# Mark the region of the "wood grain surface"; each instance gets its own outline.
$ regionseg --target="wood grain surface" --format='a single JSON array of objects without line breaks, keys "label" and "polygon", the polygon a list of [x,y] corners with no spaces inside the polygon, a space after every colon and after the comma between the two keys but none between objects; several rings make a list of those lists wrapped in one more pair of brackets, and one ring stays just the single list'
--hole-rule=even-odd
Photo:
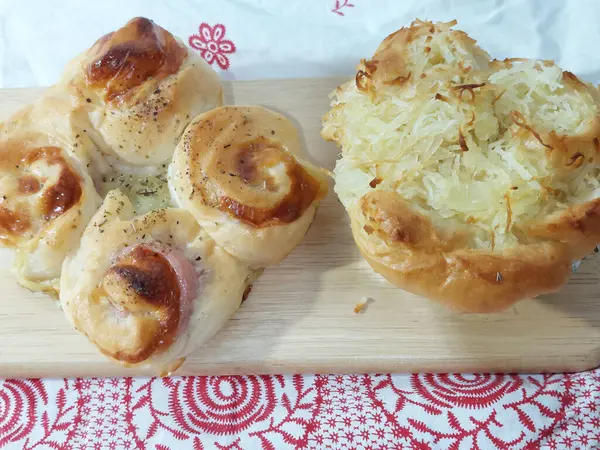
[{"label": "wood grain surface", "polygon": [[[519,372],[576,371],[600,365],[600,263],[595,255],[586,259],[569,284],[559,293],[524,302],[499,315],[460,315],[389,285],[361,259],[352,239],[345,211],[330,191],[303,243],[279,266],[267,270],[255,285],[249,298],[225,328],[179,369],[178,374],[319,373],[488,371]],[[108,361],[83,337],[71,329],[57,304],[44,295],[30,292],[18,286],[6,270],[0,270],[0,377],[118,376],[143,374]],[[226,83],[227,103],[264,105],[284,113],[302,130],[305,143],[315,162],[332,169],[337,153],[335,146],[319,139],[320,119],[328,106],[328,93],[341,81],[337,79],[313,79],[309,80],[275,80]],[[41,89],[0,90],[0,120],[5,118],[40,94]],[[364,296],[372,299],[365,311],[357,315],[353,308]]]}]

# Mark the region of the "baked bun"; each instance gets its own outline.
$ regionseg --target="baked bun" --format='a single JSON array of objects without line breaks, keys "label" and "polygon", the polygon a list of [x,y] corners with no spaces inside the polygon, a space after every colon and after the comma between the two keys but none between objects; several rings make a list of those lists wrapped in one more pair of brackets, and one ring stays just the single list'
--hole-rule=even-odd
[{"label": "baked bun", "polygon": [[192,212],[198,222],[216,242],[237,259],[254,267],[263,267],[277,263],[286,257],[302,239],[312,221],[319,202],[327,192],[326,178],[318,169],[304,159],[297,131],[290,121],[277,113],[261,107],[240,107],[220,107],[196,117],[186,130],[175,152],[168,174],[169,186],[173,197],[180,206]]},{"label": "baked bun", "polygon": [[181,209],[159,209],[142,216],[134,217],[131,203],[119,190],[110,192],[84,232],[79,249],[65,261],[61,282],[60,299],[63,310],[74,327],[85,335],[107,356],[127,366],[147,366],[163,374],[173,371],[182,363],[184,358],[215,334],[238,308],[251,276],[251,271],[222,250],[197,224],[191,214]]},{"label": "baked bun", "polygon": [[417,21],[386,38],[369,61],[361,61],[355,79],[341,86],[333,93],[333,107],[324,118],[322,134],[325,139],[336,141],[343,153],[335,168],[335,190],[348,212],[355,241],[366,260],[388,280],[402,288],[464,311],[488,312],[501,310],[520,300],[555,291],[568,282],[572,260],[588,255],[600,240],[600,127],[598,90],[548,61],[513,59],[493,62],[465,33],[450,28],[456,23],[434,23]]},{"label": "baked bun", "polygon": [[69,63],[60,83],[79,100],[80,113],[88,117],[94,141],[103,153],[109,166],[100,167],[102,173],[111,172],[111,168],[127,172],[153,172],[163,163],[170,160],[175,146],[183,130],[196,115],[221,105],[223,100],[223,94],[219,76],[204,60],[189,49],[177,38],[150,20],[138,17],[131,20],[123,27],[102,37],[87,51]]},{"label": "baked bun", "polygon": [[[43,290],[55,295],[58,286],[62,263],[67,253],[77,246],[86,225],[99,206],[101,201],[84,166],[74,155],[86,155],[90,148],[85,148],[85,139],[65,133],[67,117],[42,114],[42,108],[49,103],[58,106],[50,97],[41,100],[34,106],[27,107],[0,126],[0,245],[15,250],[12,269],[19,283],[32,290]],[[53,137],[37,130],[54,126],[57,132]]]}]

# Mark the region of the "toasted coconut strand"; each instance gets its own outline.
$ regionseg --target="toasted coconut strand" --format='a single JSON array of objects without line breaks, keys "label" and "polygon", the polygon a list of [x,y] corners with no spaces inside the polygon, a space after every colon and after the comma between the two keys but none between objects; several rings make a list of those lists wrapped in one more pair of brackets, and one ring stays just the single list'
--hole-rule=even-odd
[{"label": "toasted coconut strand", "polygon": [[509,233],[512,223],[512,216],[511,201],[510,194],[507,192],[505,195],[506,204],[507,216],[506,222],[505,233]]},{"label": "toasted coconut strand", "polygon": [[513,111],[509,114],[511,118],[516,125],[530,132],[540,143],[542,145],[547,148],[551,149],[552,147],[544,142],[538,133],[530,126],[526,123],[523,114],[517,111]]},{"label": "toasted coconut strand", "polygon": [[462,130],[459,129],[459,142],[461,149],[465,152],[467,152],[469,149],[466,143],[466,141],[463,133]]}]

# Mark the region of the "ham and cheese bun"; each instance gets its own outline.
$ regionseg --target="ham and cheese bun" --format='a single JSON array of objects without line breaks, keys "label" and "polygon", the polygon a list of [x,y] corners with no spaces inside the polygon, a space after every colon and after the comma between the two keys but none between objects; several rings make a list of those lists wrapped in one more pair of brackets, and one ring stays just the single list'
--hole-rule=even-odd
[{"label": "ham and cheese bun", "polygon": [[134,216],[131,202],[118,190],[113,190],[107,196],[85,231],[79,249],[65,261],[61,284],[60,300],[65,314],[74,327],[81,332],[107,356],[126,366],[144,366],[162,374],[170,373],[181,365],[185,357],[215,334],[236,311],[252,278],[252,272],[220,248],[198,225],[191,214],[184,210],[172,208],[154,210],[142,216]]}]

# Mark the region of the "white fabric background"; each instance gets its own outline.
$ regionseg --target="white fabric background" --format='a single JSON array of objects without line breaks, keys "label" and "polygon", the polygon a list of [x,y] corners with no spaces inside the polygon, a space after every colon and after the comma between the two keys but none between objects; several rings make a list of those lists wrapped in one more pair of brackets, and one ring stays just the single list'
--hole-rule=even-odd
[{"label": "white fabric background", "polygon": [[350,0],[354,8],[343,8],[344,16],[332,13],[336,0],[180,0],[161,1],[139,0],[97,0],[93,2],[72,0],[0,0],[0,87],[46,86],[55,82],[65,63],[79,52],[87,48],[100,36],[120,26],[132,17],[142,15],[150,18],[187,42],[189,36],[197,32],[200,23],[223,23],[227,28],[226,38],[236,43],[237,51],[230,56],[231,65],[224,78],[246,79],[340,75],[351,73],[359,58],[368,57],[385,36],[416,18],[438,20],[458,19],[460,28],[472,35],[494,57],[531,57],[556,60],[564,69],[571,70],[589,81],[600,82],[600,0]]}]

